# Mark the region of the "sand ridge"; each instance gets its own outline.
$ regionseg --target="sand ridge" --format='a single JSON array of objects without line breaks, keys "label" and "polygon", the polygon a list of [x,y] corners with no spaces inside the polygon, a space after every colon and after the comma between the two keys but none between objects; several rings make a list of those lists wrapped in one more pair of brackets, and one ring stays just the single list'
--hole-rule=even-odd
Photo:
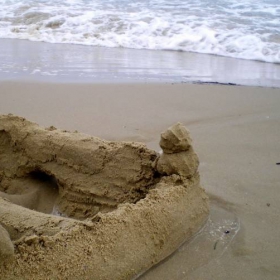
[{"label": "sand ridge", "polygon": [[[6,279],[74,279],[81,276],[85,279],[129,279],[146,270],[170,254],[183,242],[192,236],[203,224],[207,218],[209,210],[207,196],[199,184],[198,159],[192,148],[187,130],[180,124],[175,125],[164,133],[160,144],[164,153],[160,155],[141,144],[132,142],[110,142],[76,132],[61,131],[53,127],[45,129],[20,117],[7,115],[0,117],[0,225],[0,234],[5,237],[6,242],[0,244],[1,270],[0,274]],[[52,213],[47,206],[52,205]],[[38,203],[40,199],[47,204]],[[56,216],[50,214],[61,214]]]}]

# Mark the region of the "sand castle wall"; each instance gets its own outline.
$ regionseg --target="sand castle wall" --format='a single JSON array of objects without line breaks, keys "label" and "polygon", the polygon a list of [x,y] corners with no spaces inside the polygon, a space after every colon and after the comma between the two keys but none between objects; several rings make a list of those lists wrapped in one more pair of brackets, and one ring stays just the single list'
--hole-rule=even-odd
[{"label": "sand castle wall", "polygon": [[189,238],[203,225],[208,215],[208,200],[204,191],[200,186],[198,169],[198,156],[194,153],[188,131],[179,123],[162,134],[160,145],[164,153],[160,155],[141,144],[126,142],[109,142],[80,133],[63,131],[51,127],[45,129],[22,118],[9,115],[0,117],[0,234],[2,242],[0,246],[0,275],[4,279],[74,279],[81,277],[85,279],[129,279],[146,270],[170,254],[183,242]]},{"label": "sand castle wall", "polygon": [[13,184],[23,184],[24,179],[27,185],[35,173],[48,175],[54,178],[58,184],[60,197],[59,206],[66,215],[77,218],[91,216],[101,211],[105,213],[116,208],[118,204],[125,202],[135,202],[143,197],[150,185],[154,183],[154,172],[151,165],[157,156],[155,152],[147,149],[144,145],[138,143],[110,142],[79,133],[73,133],[57,130],[53,127],[46,129],[20,118],[9,116],[0,118],[0,135],[1,147],[0,170],[5,173],[4,184],[9,185],[13,179]]}]

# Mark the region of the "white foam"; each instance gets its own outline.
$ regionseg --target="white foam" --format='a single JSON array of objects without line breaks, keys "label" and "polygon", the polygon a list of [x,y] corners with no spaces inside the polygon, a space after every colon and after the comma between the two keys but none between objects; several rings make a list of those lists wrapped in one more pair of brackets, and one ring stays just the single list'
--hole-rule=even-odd
[{"label": "white foam", "polygon": [[167,0],[134,1],[122,0],[95,1],[77,0],[57,1],[49,0],[43,1],[25,0],[0,0],[1,9],[0,14],[0,38],[14,38],[55,43],[69,43],[110,47],[119,47],[143,49],[186,51],[211,54],[276,63],[280,63],[280,10],[277,0],[245,0],[241,3],[236,0],[191,0],[187,1],[175,0],[171,3]]}]

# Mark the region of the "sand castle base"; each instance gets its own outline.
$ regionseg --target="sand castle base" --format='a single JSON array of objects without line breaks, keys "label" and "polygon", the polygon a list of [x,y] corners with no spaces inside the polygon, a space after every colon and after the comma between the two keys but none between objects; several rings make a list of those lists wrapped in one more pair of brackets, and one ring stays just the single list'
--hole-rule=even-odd
[{"label": "sand castle base", "polygon": [[164,153],[160,155],[141,144],[126,142],[109,142],[83,134],[58,130],[53,127],[45,129],[22,118],[9,115],[0,117],[0,279],[82,279],[131,279],[165,258],[196,233],[207,219],[209,210],[207,197],[199,182],[198,159],[193,150],[188,132],[182,125],[178,124],[170,128],[162,135],[160,144]]}]

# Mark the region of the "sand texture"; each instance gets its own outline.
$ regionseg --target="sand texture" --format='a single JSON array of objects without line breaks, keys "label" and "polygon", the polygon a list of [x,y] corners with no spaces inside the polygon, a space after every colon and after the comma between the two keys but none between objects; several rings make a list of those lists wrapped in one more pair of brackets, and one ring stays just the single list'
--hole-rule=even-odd
[{"label": "sand texture", "polygon": [[181,244],[195,234],[205,222],[209,214],[208,199],[204,191],[200,186],[200,178],[198,172],[198,158],[193,150],[188,131],[179,123],[173,126],[163,133],[160,143],[164,153],[159,154],[140,143],[130,142],[111,142],[76,132],[63,131],[53,127],[43,128],[22,118],[11,115],[1,115],[0,121],[0,279],[82,279],[130,279],[143,272],[169,255]]},{"label": "sand texture", "polygon": [[[0,82],[0,113],[19,115],[36,122],[44,127],[54,126],[73,131],[77,129],[81,132],[112,141],[136,141],[145,143],[149,149],[159,151],[160,133],[173,124],[179,121],[191,131],[194,150],[199,153],[201,182],[210,198],[210,215],[205,227],[193,238],[163,262],[148,270],[139,280],[226,280],[279,280],[280,270],[280,241],[279,237],[280,227],[279,163],[280,147],[279,143],[280,135],[280,88],[179,84],[122,84],[110,83],[104,84],[58,83],[28,82],[24,80]],[[232,69],[229,62],[224,73],[227,77],[231,77]],[[144,229],[142,238],[150,240],[150,234]],[[126,260],[121,257],[117,264],[121,266]],[[147,197],[132,205],[135,208],[139,202],[147,201]],[[242,74],[245,69],[239,69]],[[141,245],[144,239],[139,239]],[[143,245],[138,253],[143,251]],[[230,233],[224,234],[227,229]]]}]

